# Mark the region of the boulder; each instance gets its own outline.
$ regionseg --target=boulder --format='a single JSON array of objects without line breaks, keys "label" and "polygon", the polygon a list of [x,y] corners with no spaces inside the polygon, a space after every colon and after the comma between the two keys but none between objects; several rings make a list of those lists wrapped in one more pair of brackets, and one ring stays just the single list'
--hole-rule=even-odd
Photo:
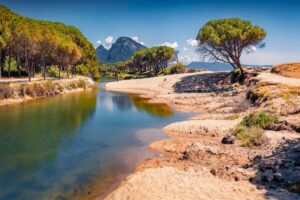
[{"label": "boulder", "polygon": [[222,140],[222,144],[234,144],[236,139],[237,138],[233,135],[229,135],[225,136]]}]

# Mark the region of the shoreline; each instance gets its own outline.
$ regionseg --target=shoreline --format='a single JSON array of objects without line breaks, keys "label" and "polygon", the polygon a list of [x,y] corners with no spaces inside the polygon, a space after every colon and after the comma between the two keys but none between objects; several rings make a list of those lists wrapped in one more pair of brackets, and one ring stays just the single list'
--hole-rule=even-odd
[{"label": "shoreline", "polygon": [[[0,82],[0,87],[2,87],[3,93],[10,93],[8,94],[2,94],[3,96],[10,95],[10,98],[4,98],[0,99],[0,106],[4,106],[18,104],[23,103],[34,100],[46,98],[52,96],[66,94],[81,92],[87,90],[95,88],[96,84],[93,80],[87,77],[78,76],[73,78],[67,79],[56,79],[38,80],[30,82],[26,81],[20,81],[4,82]],[[33,91],[32,87],[34,84],[37,91]],[[28,93],[26,95],[26,88]]]},{"label": "shoreline", "polygon": [[[220,143],[223,136],[227,134],[239,123],[240,119],[234,120],[223,119],[237,112],[243,116],[257,108],[248,107],[244,110],[238,111],[234,109],[243,109],[242,106],[236,108],[239,103],[242,105],[244,101],[238,99],[244,98],[246,89],[241,86],[232,96],[227,94],[225,96],[220,94],[208,91],[208,93],[178,92],[174,86],[180,82],[185,82],[186,77],[195,83],[192,76],[205,76],[219,73],[204,72],[200,73],[183,74],[137,80],[129,80],[110,83],[106,83],[106,90],[139,94],[143,97],[150,98],[149,102],[159,102],[166,103],[174,109],[179,111],[192,112],[198,112],[195,116],[184,121],[167,125],[163,130],[171,139],[156,141],[149,145],[149,148],[161,154],[161,158],[155,158],[145,161],[137,166],[136,171],[128,176],[119,185],[117,189],[106,196],[105,199],[139,199],[143,197],[145,199],[183,199],[181,195],[190,193],[190,196],[184,196],[187,199],[235,199],[234,196],[240,195],[240,199],[250,199],[248,198],[265,199],[269,195],[286,199],[297,199],[298,196],[285,190],[274,190],[266,188],[261,188],[249,182],[249,178],[256,175],[254,169],[244,169],[239,166],[249,163],[251,159],[260,154],[267,155],[276,147],[280,146],[280,140],[284,137],[298,139],[299,137],[292,134],[267,132],[266,134],[274,144],[269,146],[270,149],[263,148],[251,150],[237,145],[227,146]],[[181,184],[180,180],[184,180],[188,177],[194,180]],[[227,166],[218,164],[221,158]],[[264,77],[270,78],[263,73],[261,82],[265,81]],[[187,151],[189,158],[184,158]],[[225,170],[229,165],[232,170]],[[217,187],[222,184],[224,188]],[[178,177],[174,180],[170,177]],[[201,185],[205,181],[207,185]],[[168,188],[162,188],[169,184]],[[193,179],[196,175],[197,179]]]}]

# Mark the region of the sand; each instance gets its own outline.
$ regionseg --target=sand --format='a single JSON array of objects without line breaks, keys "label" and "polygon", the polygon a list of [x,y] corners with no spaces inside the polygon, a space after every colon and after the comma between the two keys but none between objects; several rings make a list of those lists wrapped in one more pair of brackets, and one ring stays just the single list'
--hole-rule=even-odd
[{"label": "sand", "polygon": [[[155,142],[150,145],[151,148],[161,153],[162,158],[156,158],[146,161],[139,166],[136,172],[128,177],[115,191],[108,195],[106,199],[122,200],[123,199],[138,200],[142,199],[147,200],[165,199],[175,200],[183,199],[194,200],[199,199],[208,200],[212,199],[216,200],[271,199],[299,199],[298,195],[282,189],[272,189],[264,187],[259,187],[248,180],[257,175],[256,168],[248,167],[243,167],[251,162],[258,155],[271,155],[282,144],[283,140],[295,140],[300,139],[299,133],[279,131],[267,131],[266,136],[269,142],[260,148],[252,149],[241,147],[238,142],[233,145],[227,145],[221,144],[222,137],[229,133],[240,121],[242,116],[256,109],[249,105],[245,97],[247,87],[237,85],[237,89],[225,88],[221,85],[210,80],[213,73],[209,72],[199,72],[201,73],[182,74],[136,80],[130,80],[107,83],[106,90],[137,93],[150,98],[154,102],[163,102],[180,111],[193,112],[202,112],[186,121],[178,122],[165,126],[164,131],[172,138]],[[268,73],[262,72],[256,79],[260,81],[292,85],[300,84],[299,79],[291,79]],[[236,114],[240,117],[235,120],[226,120],[226,118]],[[204,83],[205,87],[199,87],[200,83]]]}]

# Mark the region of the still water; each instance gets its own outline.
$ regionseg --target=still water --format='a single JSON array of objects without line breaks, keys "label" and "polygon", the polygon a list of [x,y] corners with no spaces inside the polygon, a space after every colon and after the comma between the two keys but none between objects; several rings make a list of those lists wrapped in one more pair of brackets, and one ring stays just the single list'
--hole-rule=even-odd
[{"label": "still water", "polygon": [[143,99],[136,95],[110,92],[99,89],[80,93],[56,96],[16,105],[0,107],[0,200],[57,199],[89,199],[103,195],[115,187],[116,183],[135,169],[136,165],[144,160],[158,155],[147,148],[150,142],[168,137],[162,133],[161,128],[169,123],[187,118],[188,114],[176,112],[166,105],[149,103],[147,99]]}]

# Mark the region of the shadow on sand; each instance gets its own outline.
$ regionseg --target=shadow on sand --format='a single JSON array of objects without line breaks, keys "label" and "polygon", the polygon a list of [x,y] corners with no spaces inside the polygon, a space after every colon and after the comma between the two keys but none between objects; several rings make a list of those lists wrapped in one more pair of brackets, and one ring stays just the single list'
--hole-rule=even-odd
[{"label": "shadow on sand", "polygon": [[[259,188],[263,188],[267,190],[266,196],[270,199],[276,199],[280,200],[291,199],[300,199],[300,139],[295,140],[284,140],[283,144],[278,147],[271,155],[262,157],[259,156],[255,158],[253,162],[253,166],[257,171],[256,176],[250,181],[254,184]],[[282,195],[278,195],[278,192],[282,191],[285,189],[295,193],[287,196],[282,193]]]},{"label": "shadow on sand", "polygon": [[234,89],[231,83],[230,76],[231,75],[227,72],[218,72],[220,73],[205,74],[201,74],[193,75],[182,78],[182,80],[178,82],[173,86],[175,90],[175,92],[180,93],[199,93],[220,92],[226,92],[233,91]]}]

